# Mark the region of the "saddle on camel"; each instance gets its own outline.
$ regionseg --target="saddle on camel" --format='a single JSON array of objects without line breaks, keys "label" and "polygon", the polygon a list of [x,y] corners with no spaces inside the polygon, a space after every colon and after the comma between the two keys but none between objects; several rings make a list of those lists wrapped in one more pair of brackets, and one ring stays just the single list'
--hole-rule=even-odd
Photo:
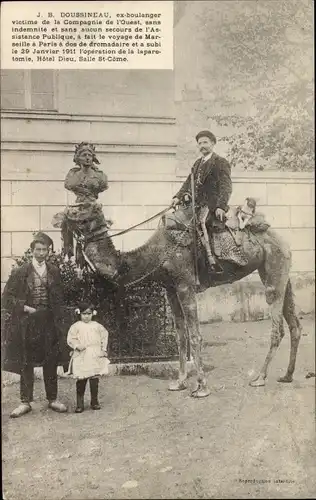
[{"label": "saddle on camel", "polygon": [[207,229],[208,240],[212,255],[211,263],[205,243],[204,233],[201,227],[195,226],[192,204],[181,206],[174,212],[163,215],[161,223],[168,230],[175,243],[180,246],[188,246],[192,245],[194,238],[193,232],[196,231],[197,245],[196,252],[197,264],[198,292],[202,291],[209,287],[216,286],[221,280],[222,276],[226,282],[226,274],[229,263],[232,274],[240,267],[246,266],[252,260],[255,248],[258,244],[256,234],[266,232],[270,225],[266,220],[264,214],[256,212],[256,200],[252,198],[246,198],[244,204],[228,211],[225,215],[225,220],[222,225],[217,225]]},{"label": "saddle on camel", "polygon": [[[122,252],[116,249],[113,242],[115,235],[109,235],[108,230],[109,225],[97,210],[99,221],[92,220],[92,210],[88,212],[91,218],[72,217],[72,206],[62,214],[63,223],[68,224],[69,231],[82,235],[83,257],[92,270],[105,279],[116,283],[119,288],[126,288],[147,278],[160,283],[165,288],[170,306],[174,315],[179,349],[179,379],[170,383],[169,390],[177,391],[187,389],[187,346],[189,340],[190,350],[197,374],[197,384],[191,395],[198,398],[208,396],[210,392],[202,360],[202,342],[197,307],[196,294],[206,288],[235,282],[257,270],[265,288],[266,300],[270,306],[272,326],[270,347],[259,374],[249,383],[253,387],[264,386],[269,366],[284,335],[283,316],[288,324],[291,337],[290,358],[286,374],[278,380],[284,382],[292,382],[301,331],[301,326],[296,313],[294,299],[290,277],[291,253],[289,246],[266,222],[263,215],[256,213],[256,201],[248,197],[242,207],[226,212],[231,191],[230,168],[227,162],[213,153],[208,157],[206,141],[215,142],[204,134],[198,138],[207,163],[205,170],[196,166],[193,177],[189,177],[170,206],[149,219],[116,234],[125,233],[155,218],[161,218],[158,227],[148,241],[140,247],[128,252]],[[107,188],[107,182],[100,177],[92,182],[93,196],[89,210],[95,206],[97,194]],[[194,197],[199,208],[206,207],[209,211],[206,217],[204,212],[195,225]],[[84,187],[89,191],[88,175],[82,159],[76,158],[82,169]],[[93,146],[81,147],[81,154],[85,149],[90,155],[90,165],[95,155]],[[205,181],[195,190],[194,179],[196,175]],[[196,238],[196,227],[204,239]],[[218,192],[213,185],[226,187]],[[197,287],[197,273],[201,283]],[[85,205],[79,210],[87,209]],[[177,209],[170,213],[172,207]]]}]

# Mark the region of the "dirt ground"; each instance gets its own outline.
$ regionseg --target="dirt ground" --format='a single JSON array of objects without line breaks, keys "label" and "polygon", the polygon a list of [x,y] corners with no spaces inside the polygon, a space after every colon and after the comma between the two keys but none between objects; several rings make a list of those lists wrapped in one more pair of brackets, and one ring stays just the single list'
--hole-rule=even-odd
[{"label": "dirt ground", "polygon": [[211,368],[207,376],[213,393],[207,399],[199,400],[190,399],[188,391],[173,393],[167,391],[168,381],[141,376],[112,376],[100,381],[100,400],[103,410],[95,412],[88,408],[90,394],[86,394],[87,410],[82,414],[74,414],[75,394],[74,380],[59,379],[59,398],[70,405],[68,414],[57,414],[47,409],[44,398],[42,381],[37,381],[35,388],[36,399],[31,413],[19,419],[9,419],[9,414],[18,401],[18,384],[4,387],[2,394],[2,437],[4,498],[8,500],[41,500],[194,498],[315,498],[316,490],[314,409],[315,405],[315,378],[304,378],[308,372],[315,371],[314,350],[314,321],[310,316],[302,320],[304,331],[299,351],[294,383],[290,384],[278,384],[276,378],[285,372],[289,353],[289,337],[285,337],[271,367],[267,385],[263,388],[251,388],[247,382],[264,361],[269,341],[269,322],[231,324],[223,323],[202,326],[204,341],[204,360]]}]

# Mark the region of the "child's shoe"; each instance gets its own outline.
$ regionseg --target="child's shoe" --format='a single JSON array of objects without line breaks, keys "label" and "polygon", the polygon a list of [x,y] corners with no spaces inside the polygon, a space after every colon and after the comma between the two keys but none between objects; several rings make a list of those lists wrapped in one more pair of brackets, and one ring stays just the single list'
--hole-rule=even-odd
[{"label": "child's shoe", "polygon": [[76,384],[76,393],[77,405],[75,411],[75,413],[82,413],[84,410],[84,394],[87,380],[85,379],[81,380],[78,380]]},{"label": "child's shoe", "polygon": [[76,405],[75,413],[82,413],[84,410],[84,399],[82,395],[78,395],[77,393],[77,407]]},{"label": "child's shoe", "polygon": [[99,382],[98,378],[90,378],[90,383],[91,403],[91,409],[95,410],[99,410],[102,408],[101,407],[98,401],[98,388]]}]

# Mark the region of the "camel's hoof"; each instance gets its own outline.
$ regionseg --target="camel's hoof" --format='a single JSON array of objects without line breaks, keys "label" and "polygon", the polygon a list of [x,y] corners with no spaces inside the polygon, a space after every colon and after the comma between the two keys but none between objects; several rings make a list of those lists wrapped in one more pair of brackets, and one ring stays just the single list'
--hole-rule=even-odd
[{"label": "camel's hoof", "polygon": [[284,375],[286,376],[280,377],[278,378],[277,381],[283,383],[291,383],[293,381],[293,377],[289,375]]},{"label": "camel's hoof", "polygon": [[169,386],[169,391],[181,391],[186,389],[187,388],[187,384],[186,381],[183,381],[177,380],[175,381],[170,383]]},{"label": "camel's hoof", "polygon": [[194,391],[192,391],[191,396],[191,397],[196,398],[203,398],[209,396],[211,393],[210,389],[206,388],[202,388],[204,389],[198,389]]},{"label": "camel's hoof", "polygon": [[249,385],[252,387],[258,387],[265,386],[265,379],[259,376],[255,379],[249,382]]}]

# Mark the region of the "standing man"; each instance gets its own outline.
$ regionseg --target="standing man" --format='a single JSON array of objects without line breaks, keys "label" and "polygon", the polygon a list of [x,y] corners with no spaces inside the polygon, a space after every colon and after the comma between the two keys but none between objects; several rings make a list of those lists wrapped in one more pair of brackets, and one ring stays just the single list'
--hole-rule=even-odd
[{"label": "standing man", "polygon": [[4,330],[4,358],[3,369],[20,375],[20,395],[21,403],[11,414],[11,418],[17,418],[31,411],[31,402],[33,401],[34,367],[42,366],[45,389],[49,408],[60,413],[67,411],[67,407],[57,400],[57,369],[60,357],[60,333],[58,322],[60,315],[60,309],[63,304],[63,295],[62,284],[59,269],[46,261],[49,251],[49,247],[53,245],[51,238],[40,231],[34,238],[30,246],[32,253],[32,262],[24,264],[20,267],[13,270],[4,289],[2,306],[9,314]]},{"label": "standing man", "polygon": [[[210,227],[223,224],[225,220],[225,213],[228,209],[228,202],[232,192],[231,172],[231,168],[227,160],[216,154],[213,150],[216,143],[216,139],[213,133],[207,130],[203,130],[197,134],[196,139],[199,149],[201,153],[201,157],[194,163],[193,170],[195,193],[195,201],[198,219],[201,225],[203,233],[203,241],[212,271],[216,269],[216,262],[210,248],[210,244],[206,228],[206,221]],[[184,203],[188,203],[192,200],[191,183],[191,174],[190,174],[179,191],[174,197],[172,201],[173,207]]]}]

